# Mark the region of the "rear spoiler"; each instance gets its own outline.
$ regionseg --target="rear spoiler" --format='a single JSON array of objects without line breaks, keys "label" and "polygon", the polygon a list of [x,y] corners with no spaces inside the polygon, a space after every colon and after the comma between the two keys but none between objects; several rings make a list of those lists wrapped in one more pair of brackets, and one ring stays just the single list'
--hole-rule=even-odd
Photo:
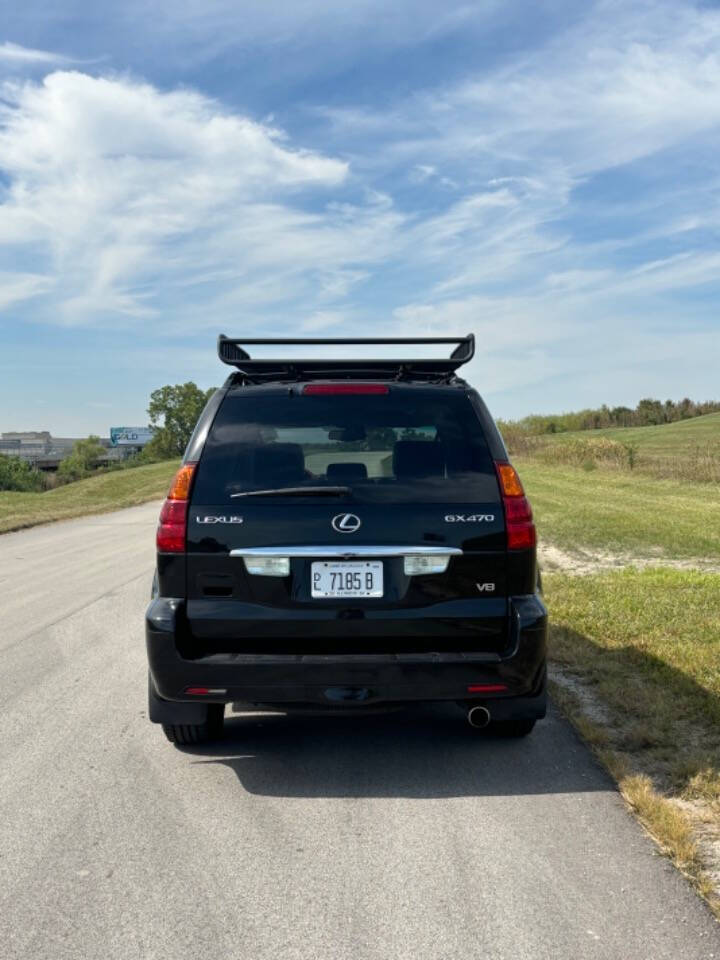
[{"label": "rear spoiler", "polygon": [[[344,338],[340,339],[300,338],[267,339],[263,338],[229,338],[221,334],[218,338],[218,356],[222,362],[235,367],[249,378],[258,377],[262,379],[315,379],[323,377],[352,376],[388,376],[400,378],[413,375],[436,376],[447,376],[472,359],[475,351],[475,339],[472,333],[464,337],[400,338]],[[331,346],[438,345],[455,345],[448,358],[383,359],[353,358],[336,360],[319,357],[307,359],[253,359],[246,348],[250,346]]]}]

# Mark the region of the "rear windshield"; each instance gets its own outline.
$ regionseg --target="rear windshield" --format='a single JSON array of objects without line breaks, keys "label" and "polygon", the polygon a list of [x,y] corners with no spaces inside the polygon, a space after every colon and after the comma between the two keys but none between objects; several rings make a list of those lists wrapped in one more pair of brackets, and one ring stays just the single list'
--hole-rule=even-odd
[{"label": "rear windshield", "polygon": [[312,396],[297,393],[256,397],[228,395],[220,408],[203,451],[194,488],[193,501],[205,504],[243,503],[246,494],[273,496],[285,489],[292,496],[330,497],[363,502],[411,502],[415,501],[468,502],[496,500],[497,488],[493,464],[479,421],[466,394],[439,389],[435,394],[391,390],[388,394]]}]

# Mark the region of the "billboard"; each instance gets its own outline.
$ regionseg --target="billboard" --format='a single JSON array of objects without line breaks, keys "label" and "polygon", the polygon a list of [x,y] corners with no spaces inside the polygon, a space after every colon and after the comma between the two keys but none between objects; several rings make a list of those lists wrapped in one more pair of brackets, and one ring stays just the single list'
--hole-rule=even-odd
[{"label": "billboard", "polygon": [[153,438],[154,430],[150,427],[110,427],[110,442],[112,447],[121,446],[144,446]]}]

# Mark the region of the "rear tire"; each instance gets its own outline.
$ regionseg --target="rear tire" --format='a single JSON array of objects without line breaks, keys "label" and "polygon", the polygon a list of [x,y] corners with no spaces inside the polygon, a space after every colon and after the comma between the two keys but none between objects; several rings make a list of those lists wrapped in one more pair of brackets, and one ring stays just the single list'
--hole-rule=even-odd
[{"label": "rear tire", "polygon": [[535,727],[536,719],[518,718],[514,718],[506,721],[496,721],[492,722],[484,729],[488,734],[508,738],[521,738],[529,735]]},{"label": "rear tire", "polygon": [[224,704],[208,704],[208,719],[200,724],[162,724],[163,731],[170,742],[180,746],[198,744],[218,739],[222,736],[224,724]]}]

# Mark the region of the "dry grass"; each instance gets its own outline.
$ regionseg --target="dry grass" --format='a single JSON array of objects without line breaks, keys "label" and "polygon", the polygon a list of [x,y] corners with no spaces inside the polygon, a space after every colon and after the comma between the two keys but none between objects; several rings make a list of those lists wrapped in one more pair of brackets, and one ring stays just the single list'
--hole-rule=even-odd
[{"label": "dry grass", "polygon": [[[720,920],[720,896],[707,867],[697,835],[697,814],[694,818],[682,807],[659,791],[648,774],[633,772],[633,757],[625,751],[614,749],[612,745],[615,739],[614,718],[607,718],[604,722],[588,716],[587,710],[593,711],[594,703],[572,692],[556,679],[550,683],[553,700],[571,721],[580,735],[614,779],[623,798],[661,850],[687,878],[708,903],[716,916]],[[713,811],[706,809],[702,818],[705,822],[714,820]]]},{"label": "dry grass", "polygon": [[656,840],[663,850],[681,870],[699,883],[705,879],[698,847],[694,834],[692,822],[682,810],[657,792],[649,776],[640,774],[622,777],[619,784],[622,794],[648,831]]}]

